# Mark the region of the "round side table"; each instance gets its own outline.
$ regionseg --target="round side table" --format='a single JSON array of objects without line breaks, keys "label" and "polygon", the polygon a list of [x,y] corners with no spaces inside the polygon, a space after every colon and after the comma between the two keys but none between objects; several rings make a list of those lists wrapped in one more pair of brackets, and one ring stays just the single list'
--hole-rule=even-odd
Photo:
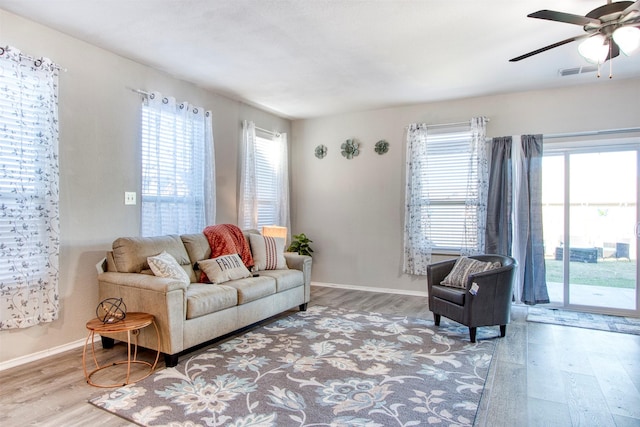
[{"label": "round side table", "polygon": [[[139,381],[149,376],[154,370],[156,366],[160,355],[159,346],[159,332],[153,315],[139,312],[127,313],[124,320],[118,322],[105,324],[100,320],[95,318],[87,322],[86,327],[89,331],[85,344],[83,352],[83,368],[87,383],[93,386],[106,388],[123,386],[135,382]],[[95,349],[95,334],[110,333],[116,333],[119,332],[127,332],[127,359],[110,363],[111,364],[100,365],[97,360]],[[154,363],[152,364],[146,361],[137,360],[138,341],[138,337],[140,330],[152,324],[155,327],[158,349]],[[125,383],[107,384],[98,384],[93,382],[91,378],[93,374],[101,370],[126,363],[127,369]],[[142,377],[132,380],[130,377],[132,364],[139,364],[148,366],[149,368]],[[96,368],[88,373],[86,355],[90,341],[92,355]],[[131,335],[134,335],[133,352],[133,356],[131,349],[132,345],[131,340]]]}]

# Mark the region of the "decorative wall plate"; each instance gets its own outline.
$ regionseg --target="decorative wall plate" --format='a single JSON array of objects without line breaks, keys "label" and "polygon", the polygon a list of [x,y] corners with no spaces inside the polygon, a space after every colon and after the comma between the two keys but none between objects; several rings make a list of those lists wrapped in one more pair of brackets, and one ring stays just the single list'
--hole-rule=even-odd
[{"label": "decorative wall plate", "polygon": [[342,153],[342,155],[348,159],[352,159],[354,156],[358,156],[359,154],[359,143],[354,140],[356,139],[347,139],[346,142],[341,145]]},{"label": "decorative wall plate", "polygon": [[325,145],[321,144],[322,145],[318,145],[315,149],[315,155],[318,159],[322,159],[326,156],[327,152],[327,148]]},{"label": "decorative wall plate", "polygon": [[389,148],[389,143],[385,140],[379,140],[375,145],[375,152],[379,154],[380,155],[382,155],[388,152]]}]

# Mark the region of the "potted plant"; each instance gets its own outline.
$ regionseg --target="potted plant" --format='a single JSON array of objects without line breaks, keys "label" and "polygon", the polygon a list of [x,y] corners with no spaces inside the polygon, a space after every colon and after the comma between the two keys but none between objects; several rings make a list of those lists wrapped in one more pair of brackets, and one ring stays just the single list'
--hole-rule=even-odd
[{"label": "potted plant", "polygon": [[296,252],[301,255],[305,255],[312,256],[311,254],[313,251],[309,245],[312,241],[303,233],[301,233],[293,236],[293,240],[288,249],[289,252]]}]

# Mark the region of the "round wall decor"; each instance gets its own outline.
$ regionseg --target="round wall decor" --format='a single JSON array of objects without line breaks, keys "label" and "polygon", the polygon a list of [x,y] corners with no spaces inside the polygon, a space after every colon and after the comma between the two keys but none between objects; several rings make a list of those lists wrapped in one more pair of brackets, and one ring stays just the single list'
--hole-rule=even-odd
[{"label": "round wall decor", "polygon": [[344,157],[348,159],[352,159],[354,156],[358,156],[359,154],[359,143],[354,140],[356,139],[347,139],[341,146],[342,151],[341,152]]},{"label": "round wall decor", "polygon": [[381,140],[376,143],[374,149],[377,154],[382,155],[388,152],[389,148],[389,143],[385,140]]},{"label": "round wall decor", "polygon": [[315,155],[318,159],[322,159],[326,156],[327,152],[327,148],[325,145],[321,144],[322,145],[318,145],[315,149]]}]

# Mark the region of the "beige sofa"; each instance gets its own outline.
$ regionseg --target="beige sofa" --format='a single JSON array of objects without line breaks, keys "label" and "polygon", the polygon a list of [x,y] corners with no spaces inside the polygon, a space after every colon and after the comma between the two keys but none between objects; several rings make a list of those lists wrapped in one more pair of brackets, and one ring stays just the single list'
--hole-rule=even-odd
[{"label": "beige sofa", "polygon": [[[143,328],[138,336],[140,346],[163,352],[167,366],[176,366],[179,355],[189,349],[297,306],[304,312],[310,299],[311,257],[290,253],[284,253],[288,269],[259,271],[257,276],[234,280],[219,284],[199,283],[200,273],[196,262],[210,258],[211,250],[204,234],[190,234],[181,236],[173,235],[145,238],[140,237],[120,238],[113,242],[113,250],[107,253],[105,265],[106,271],[98,275],[100,301],[107,298],[123,298],[128,312],[143,312],[153,314],[159,329],[160,341],[158,345],[154,328]],[[165,250],[174,257],[190,277],[192,283],[187,285],[173,279],[154,276],[147,262],[147,257],[154,256]],[[102,337],[102,345],[107,348],[114,345],[114,339],[126,341],[126,335],[108,334]],[[248,240],[248,233],[258,233],[254,230],[243,232]]]}]

